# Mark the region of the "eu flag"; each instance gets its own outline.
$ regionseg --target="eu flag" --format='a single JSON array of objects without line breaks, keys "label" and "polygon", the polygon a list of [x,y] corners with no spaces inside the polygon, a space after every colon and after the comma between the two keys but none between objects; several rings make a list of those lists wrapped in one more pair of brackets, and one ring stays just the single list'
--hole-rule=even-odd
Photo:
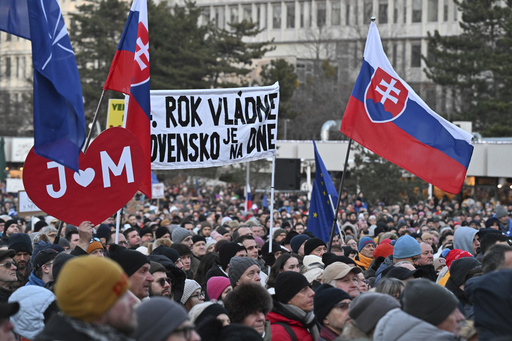
[{"label": "eu flag", "polygon": [[334,212],[338,199],[338,195],[333,183],[317,149],[315,142],[313,141],[315,156],[315,178],[312,191],[307,230],[313,232],[315,236],[323,240],[327,243],[330,239],[330,233],[334,219]]},{"label": "eu flag", "polygon": [[[34,71],[33,93],[34,109],[34,129],[35,151],[38,155],[57,162],[75,171],[79,171],[78,158],[85,141],[85,119],[81,86],[76,61],[58,2],[54,0],[39,1],[35,0],[0,0],[1,23],[0,29],[9,33],[32,40],[32,56]],[[30,28],[27,32],[27,22]]]}]

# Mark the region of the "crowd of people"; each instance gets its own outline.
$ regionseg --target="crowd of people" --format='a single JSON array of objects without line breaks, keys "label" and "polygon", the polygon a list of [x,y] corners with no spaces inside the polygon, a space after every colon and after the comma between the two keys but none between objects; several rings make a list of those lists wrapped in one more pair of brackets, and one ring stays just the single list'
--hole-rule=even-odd
[{"label": "crowd of people", "polygon": [[469,199],[459,202],[446,198],[401,205],[368,204],[361,193],[356,195],[345,193],[341,196],[337,230],[332,240],[323,240],[307,229],[309,204],[306,196],[280,193],[275,196],[273,213],[261,199],[247,209],[241,188],[223,187],[189,188],[185,185],[166,186],[164,199],[151,202],[137,195],[117,230],[114,216],[96,226],[87,220],[76,227],[48,217],[23,220],[12,203],[4,204],[0,222],[0,340],[243,340],[508,340],[512,334],[512,302],[512,260],[510,207],[493,201],[484,203]]}]

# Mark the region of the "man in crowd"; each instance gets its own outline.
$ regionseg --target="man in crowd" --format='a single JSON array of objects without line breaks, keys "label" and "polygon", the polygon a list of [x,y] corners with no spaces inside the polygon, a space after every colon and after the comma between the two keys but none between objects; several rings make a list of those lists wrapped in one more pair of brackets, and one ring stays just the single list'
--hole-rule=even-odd
[{"label": "man in crowd", "polygon": [[137,249],[141,244],[141,239],[139,233],[139,231],[135,228],[131,227],[124,231],[124,235],[128,243],[128,248],[131,249]]},{"label": "man in crowd", "polygon": [[360,294],[360,290],[358,276],[362,271],[359,267],[352,267],[347,264],[340,262],[333,262],[325,268],[324,273],[322,277],[322,283],[327,284],[342,290],[348,294],[351,298],[355,298]]},{"label": "man in crowd", "polygon": [[15,261],[17,268],[16,275],[17,273],[17,281],[13,285],[13,290],[25,285],[28,282],[30,274],[32,270],[32,265],[30,259],[33,250],[32,246],[32,242],[28,234],[22,233],[14,233],[9,240],[9,247],[7,248],[14,250],[16,253],[13,259]]},{"label": "man in crowd", "polygon": [[61,314],[54,314],[41,333],[36,337],[35,341],[66,340],[128,340],[127,336],[132,334],[136,330],[137,320],[134,310],[134,305],[138,299],[129,291],[130,283],[123,269],[116,262],[104,257],[79,256],[72,259],[65,263],[59,275],[55,288],[55,293]]},{"label": "man in crowd", "polygon": [[194,235],[192,238],[192,242],[193,242],[191,250],[192,252],[191,263],[191,267],[190,267],[193,274],[195,274],[196,273],[200,262],[206,253],[206,240],[204,236],[198,235]]},{"label": "man in crowd", "polygon": [[341,334],[348,318],[349,305],[352,299],[345,291],[335,288],[328,284],[323,284],[317,288],[314,298],[314,312],[317,320],[321,327],[320,330],[320,336],[321,340],[332,341]]},{"label": "man in crowd", "polygon": [[230,261],[228,271],[230,281],[233,288],[241,284],[253,282],[259,283],[261,279],[259,275],[260,271],[259,263],[255,260],[251,258],[247,257],[233,257]]},{"label": "man in crowd", "polygon": [[376,246],[375,242],[372,238],[368,237],[362,237],[358,244],[358,254],[355,259],[356,264],[364,270],[367,270],[373,260],[373,251],[375,250]]},{"label": "man in crowd", "polygon": [[53,280],[53,262],[59,252],[51,248],[47,248],[38,252],[34,259],[33,270],[29,278],[27,285],[37,285],[43,287],[47,283]]},{"label": "man in crowd", "polygon": [[420,258],[416,261],[415,267],[422,270],[422,277],[429,279],[435,282],[437,278],[437,273],[434,267],[433,262],[433,250],[431,245],[425,242],[420,242],[421,253]]},{"label": "man in crowd", "polygon": [[13,258],[16,254],[15,250],[5,249],[1,249],[0,252],[0,303],[7,303],[9,297],[12,293],[12,287],[13,283],[17,280],[16,271],[17,268],[14,262]]},{"label": "man in crowd", "polygon": [[154,296],[160,296],[169,297],[171,290],[171,279],[167,277],[166,269],[163,265],[157,262],[151,261],[150,264],[150,272],[154,279],[151,283],[149,292],[149,296],[153,297]]}]

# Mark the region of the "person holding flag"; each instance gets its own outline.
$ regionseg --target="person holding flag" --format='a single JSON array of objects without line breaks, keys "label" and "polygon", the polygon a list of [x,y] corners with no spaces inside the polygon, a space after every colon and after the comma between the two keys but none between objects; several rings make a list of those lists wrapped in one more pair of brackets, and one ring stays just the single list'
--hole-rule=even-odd
[{"label": "person holding flag", "polygon": [[371,22],[364,53],[363,64],[342,120],[341,132],[373,152],[412,173],[435,186],[449,193],[457,194],[461,190],[473,151],[471,135],[433,112],[408,84],[397,75],[384,52],[376,24]]}]

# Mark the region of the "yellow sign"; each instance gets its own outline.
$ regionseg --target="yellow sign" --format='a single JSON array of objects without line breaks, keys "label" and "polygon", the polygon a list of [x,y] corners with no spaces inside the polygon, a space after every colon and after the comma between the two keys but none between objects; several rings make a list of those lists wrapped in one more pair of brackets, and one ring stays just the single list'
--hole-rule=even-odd
[{"label": "yellow sign", "polygon": [[123,99],[110,99],[109,102],[107,118],[107,124],[106,129],[113,127],[123,127],[125,100]]}]

